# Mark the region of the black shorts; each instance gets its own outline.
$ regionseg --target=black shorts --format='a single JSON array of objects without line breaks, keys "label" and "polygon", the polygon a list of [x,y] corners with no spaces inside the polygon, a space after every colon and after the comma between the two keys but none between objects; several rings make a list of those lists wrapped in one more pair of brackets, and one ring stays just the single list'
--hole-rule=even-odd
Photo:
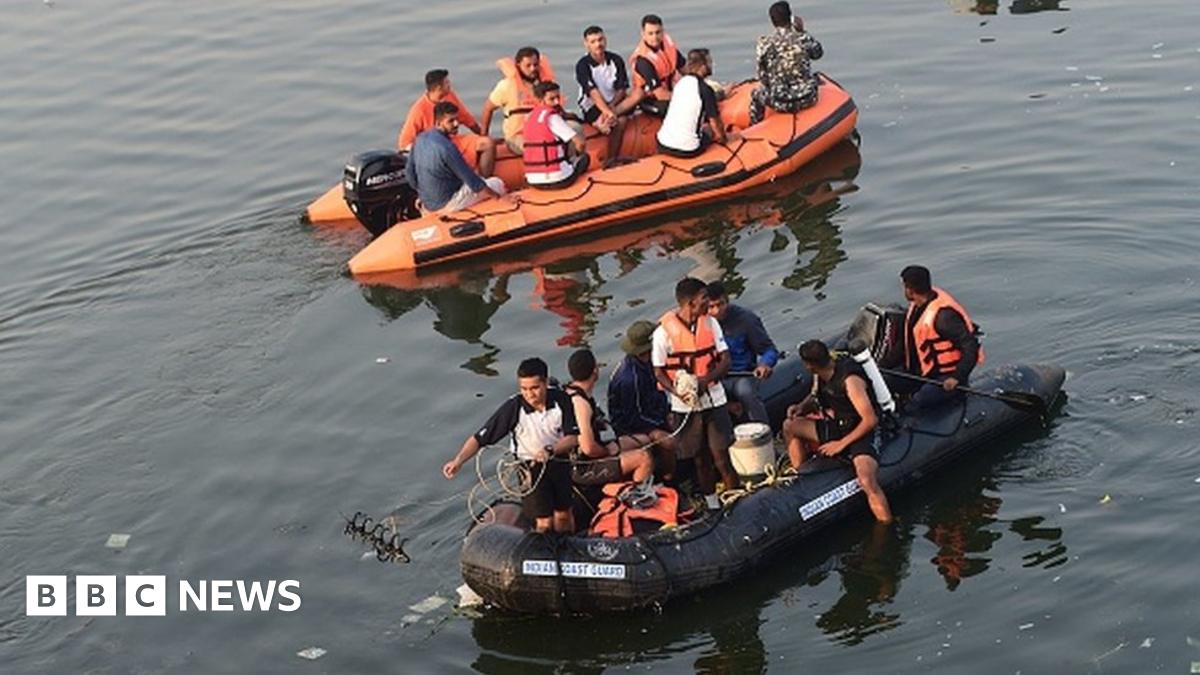
[{"label": "black shorts", "polygon": [[540,462],[527,461],[523,464],[530,472],[530,480],[534,490],[522,499],[523,512],[530,519],[549,518],[556,511],[570,511],[572,502],[571,467],[569,462],[556,459],[544,463]]},{"label": "black shorts", "polygon": [[580,458],[572,462],[571,471],[571,479],[573,483],[581,485],[601,485],[609,483],[620,482],[622,478],[619,456],[596,459]]},{"label": "black shorts", "polygon": [[[844,420],[828,419],[819,419],[814,422],[818,438],[821,444],[841,439],[846,436],[858,423],[850,424]],[[874,429],[863,438],[851,444],[839,455],[849,460],[859,455],[866,455],[878,461],[878,453],[874,445],[875,431]]]},{"label": "black shorts", "polygon": [[723,452],[727,450],[732,440],[732,422],[725,404],[717,407],[692,412],[689,417],[686,413],[671,411],[671,424],[677,428],[684,423],[684,417],[687,416],[686,424],[678,433],[679,444],[678,459],[695,458],[705,446],[711,452],[718,448]]}]

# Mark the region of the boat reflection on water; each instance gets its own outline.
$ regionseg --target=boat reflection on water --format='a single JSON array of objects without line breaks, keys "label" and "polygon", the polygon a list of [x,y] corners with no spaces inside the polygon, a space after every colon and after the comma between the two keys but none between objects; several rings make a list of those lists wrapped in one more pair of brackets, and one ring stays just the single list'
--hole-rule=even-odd
[{"label": "boat reflection on water", "polygon": [[557,339],[559,346],[583,346],[590,342],[598,316],[606,310],[611,297],[602,292],[605,282],[600,261],[612,255],[619,278],[658,257],[689,257],[697,260],[707,278],[722,278],[735,293],[745,285],[738,273],[737,243],[747,234],[766,228],[777,228],[769,250],[782,255],[795,239],[796,268],[782,282],[787,289],[822,288],[837,265],[847,259],[833,215],[841,208],[840,197],[858,189],[854,182],[862,164],[857,145],[846,140],[794,174],[718,204],[677,212],[669,222],[635,222],[583,238],[569,239],[552,248],[519,250],[445,268],[361,277],[363,297],[392,321],[420,306],[429,306],[437,315],[433,328],[448,338],[485,346],[485,353],[463,367],[488,375],[497,350],[483,341],[492,316],[509,298],[509,279],[527,273],[534,277],[534,293],[529,306],[559,315],[563,332]]},{"label": "boat reflection on water", "polygon": [[[659,611],[573,619],[522,615],[491,609],[472,619],[472,634],[480,650],[472,668],[481,673],[555,672],[569,664],[571,672],[600,672],[618,665],[647,664],[675,659],[683,652],[697,654],[691,666],[698,672],[722,673],[761,672],[778,661],[760,631],[760,625],[813,620],[815,628],[835,644],[851,647],[903,625],[902,607],[914,604],[912,600],[899,600],[904,583],[917,587],[909,593],[926,593],[943,585],[949,594],[995,566],[1012,568],[1018,560],[1024,568],[1048,570],[1068,560],[1063,529],[1044,525],[1055,517],[1038,515],[1006,521],[999,517],[1004,468],[1000,458],[1022,444],[1050,434],[1053,427],[1022,438],[1007,439],[933,475],[922,489],[908,493],[896,501],[898,524],[888,528],[861,517],[787,552],[755,574],[715,590],[670,603]],[[791,641],[801,639],[804,633],[788,630]],[[932,547],[937,552],[925,564],[925,556]],[[789,654],[803,646],[789,643]]]}]

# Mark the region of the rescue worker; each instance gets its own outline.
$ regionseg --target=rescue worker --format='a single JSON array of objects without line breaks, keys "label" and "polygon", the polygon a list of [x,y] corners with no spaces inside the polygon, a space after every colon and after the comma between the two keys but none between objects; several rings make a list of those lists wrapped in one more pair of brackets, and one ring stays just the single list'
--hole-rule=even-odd
[{"label": "rescue worker", "polygon": [[[798,404],[790,406],[783,427],[783,433],[792,467],[799,468],[807,458],[806,444],[814,446],[818,455],[844,458],[852,463],[859,484],[866,496],[871,511],[880,523],[890,523],[892,517],[886,496],[877,481],[878,462],[874,440],[877,417],[872,401],[868,379],[854,360],[845,358],[834,361],[826,345],[818,340],[811,340],[800,346],[799,354],[805,368],[816,380],[814,393]],[[821,418],[813,420],[803,415],[817,412]]]},{"label": "rescue worker", "polygon": [[520,362],[517,372],[519,392],[504,402],[478,431],[468,438],[455,456],[443,466],[442,473],[449,480],[485,446],[496,444],[507,438],[517,458],[530,473],[532,488],[522,501],[525,515],[534,521],[537,532],[573,533],[575,529],[571,509],[572,504],[571,473],[567,455],[578,444],[573,402],[563,390],[548,388],[548,365],[539,358],[530,358]]},{"label": "rescue worker", "polygon": [[490,197],[501,198],[505,193],[504,182],[498,177],[483,178],[469,167],[459,151],[450,140],[458,131],[458,106],[448,101],[441,101],[434,105],[435,127],[419,134],[413,144],[406,167],[406,176],[410,184],[418,193],[420,207],[424,213],[439,212],[449,213],[463,209]]},{"label": "rescue worker", "polygon": [[770,376],[779,359],[779,352],[767,332],[760,317],[750,310],[730,303],[727,290],[722,282],[716,281],[708,284],[707,290],[710,306],[710,313],[720,324],[731,358],[730,371],[738,375],[725,378],[723,382],[727,394],[731,399],[731,414],[736,418],[739,413],[732,411],[733,403],[737,403],[741,415],[746,421],[770,424],[765,405],[759,396],[758,387],[760,382]]},{"label": "rescue worker", "polygon": [[930,270],[922,266],[912,265],[902,269],[901,276],[904,296],[909,303],[905,321],[904,342],[905,370],[912,374],[941,381],[940,385],[916,383],[909,379],[895,378],[888,383],[896,392],[913,394],[906,407],[910,411],[933,407],[958,398],[962,393],[954,391],[960,386],[967,386],[972,369],[984,362],[985,355],[977,337],[982,334],[961,304],[945,290],[932,286]]},{"label": "rescue worker", "polygon": [[[652,336],[651,361],[659,387],[668,392],[672,414],[671,426],[679,430],[679,479],[694,469],[698,489],[709,495],[716,489],[714,470],[720,475],[726,490],[739,486],[741,482],[731,466],[728,450],[731,439],[731,422],[726,406],[726,396],[721,380],[729,370],[729,354],[719,323],[709,315],[705,282],[688,276],[676,284],[675,295],[679,307],[663,314]],[[710,453],[706,456],[700,451],[706,444]]]},{"label": "rescue worker", "polygon": [[689,51],[682,78],[676,84],[670,106],[656,136],[658,151],[675,157],[692,158],[702,154],[713,141],[725,143],[726,135],[715,91],[706,80],[712,75],[712,59],[707,49],[696,49]]},{"label": "rescue worker", "polygon": [[472,133],[457,133],[449,139],[457,147],[470,167],[484,177],[493,175],[495,158],[495,142],[481,133],[481,128],[474,117],[452,89],[448,71],[444,69],[435,69],[427,72],[424,79],[427,91],[412,104],[398,138],[398,150],[409,151],[417,135],[435,126],[433,108],[438,102],[447,101],[458,107],[457,117],[460,127],[466,126]]},{"label": "rescue worker", "polygon": [[662,19],[653,13],[642,17],[640,41],[628,60],[629,69],[632,74],[633,84],[630,94],[618,107],[616,111],[620,115],[639,107],[643,112],[658,117],[664,117],[672,96],[672,91],[681,74],[685,62],[684,55],[664,29]]},{"label": "rescue worker", "polygon": [[505,115],[502,126],[503,136],[508,147],[515,155],[521,155],[523,150],[522,132],[526,116],[538,102],[532,89],[538,82],[554,80],[554,76],[548,60],[543,57],[537,49],[530,45],[519,49],[512,59],[504,58],[496,62],[503,76],[497,83],[486,100],[481,115],[481,127],[484,134],[490,134],[491,121],[494,113],[498,108]]},{"label": "rescue worker", "polygon": [[596,485],[618,482],[626,476],[637,482],[647,481],[653,474],[653,462],[650,454],[634,439],[628,436],[616,436],[606,440],[604,432],[611,432],[611,428],[593,397],[595,386],[599,378],[599,371],[595,355],[588,349],[580,349],[572,353],[568,360],[568,371],[573,381],[563,389],[571,398],[578,431],[578,445],[581,456],[573,462],[572,477],[575,482],[584,485]]},{"label": "rescue worker", "polygon": [[563,117],[560,85],[553,81],[543,81],[536,84],[533,89],[538,102],[526,118],[523,129],[523,161],[526,180],[531,187],[542,189],[559,189],[567,187],[587,171],[590,161],[583,135],[570,126]]},{"label": "rescue worker", "polygon": [[770,6],[769,14],[774,30],[771,34],[759,37],[756,46],[756,66],[759,85],[751,94],[750,123],[755,124],[763,119],[766,106],[781,112],[794,113],[812,106],[817,102],[819,83],[811,68],[810,61],[820,59],[824,53],[820,43],[805,31],[802,19],[793,15],[788,1],[779,1]]},{"label": "rescue worker", "polygon": [[607,40],[602,27],[591,25],[584,30],[583,38],[586,54],[576,63],[576,78],[580,92],[578,102],[583,115],[583,121],[594,126],[600,133],[608,137],[606,164],[614,163],[619,156],[627,120],[628,108],[622,115],[616,112],[628,95],[629,79],[624,61],[617,55],[607,50]]},{"label": "rescue worker", "polygon": [[632,438],[641,446],[651,448],[656,470],[665,483],[673,482],[678,444],[668,428],[669,407],[666,394],[658,387],[651,361],[652,335],[656,327],[654,323],[642,320],[630,325],[620,343],[625,356],[611,374],[607,389],[608,411],[615,434]]}]

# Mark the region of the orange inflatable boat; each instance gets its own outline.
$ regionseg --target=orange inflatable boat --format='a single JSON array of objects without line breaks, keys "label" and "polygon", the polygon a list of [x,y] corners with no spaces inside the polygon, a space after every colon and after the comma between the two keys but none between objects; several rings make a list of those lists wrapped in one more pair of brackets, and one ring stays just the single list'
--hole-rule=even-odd
[{"label": "orange inflatable boat", "polygon": [[[822,76],[818,104],[797,114],[771,113],[761,123],[747,128],[750,93],[756,83],[749,82],[733,87],[722,104],[722,118],[737,135],[725,144],[715,144],[697,158],[682,159],[655,154],[623,166],[590,171],[565,190],[545,191],[528,188],[512,191],[506,198],[482,202],[464,211],[448,214],[432,214],[395,223],[349,261],[350,270],[355,276],[419,269],[506,248],[578,234],[608,225],[724,197],[792,173],[852,133],[857,120],[857,109],[849,94],[829,78]],[[653,121],[639,117],[624,142],[644,146],[643,153],[654,148]],[[590,152],[602,153],[604,139],[589,143]],[[520,178],[507,176],[497,169],[511,186]],[[519,158],[505,162],[519,169]]]}]

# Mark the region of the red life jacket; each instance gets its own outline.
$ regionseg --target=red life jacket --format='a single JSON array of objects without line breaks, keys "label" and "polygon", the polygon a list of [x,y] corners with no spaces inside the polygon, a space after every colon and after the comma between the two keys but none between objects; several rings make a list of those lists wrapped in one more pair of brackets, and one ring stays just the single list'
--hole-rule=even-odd
[{"label": "red life jacket", "polygon": [[550,127],[549,120],[556,115],[561,115],[561,110],[538,103],[526,117],[523,130],[524,141],[523,160],[525,173],[551,173],[559,171],[567,153],[566,143],[557,137]]},{"label": "red life jacket", "polygon": [[[936,316],[941,309],[946,308],[953,310],[961,315],[968,330],[975,334],[978,329],[965,310],[952,296],[942,289],[934,287],[936,297],[928,303],[912,329],[911,336],[905,341],[906,363],[911,363],[912,349],[916,350],[922,376],[929,377],[937,375],[952,375],[962,357],[962,352],[951,342],[938,334],[936,326]],[[915,303],[910,303],[906,316],[906,326],[911,324],[913,314],[916,308]],[[986,357],[981,344],[978,351],[977,366],[984,363]]]},{"label": "red life jacket", "polygon": [[669,351],[664,369],[671,380],[675,382],[679,370],[684,370],[697,377],[707,374],[712,368],[716,353],[715,337],[711,329],[708,315],[700,316],[695,323],[695,332],[685,326],[674,310],[666,312],[658,321],[666,332],[668,339]]},{"label": "red life jacket", "polygon": [[636,534],[634,521],[649,521],[654,530],[666,525],[676,525],[679,500],[678,494],[674,489],[660,486],[655,488],[657,500],[651,507],[643,509],[630,507],[620,498],[625,492],[638,484],[628,482],[607,484],[602,488],[605,496],[602,500],[589,528],[589,535],[610,538],[628,537]]},{"label": "red life jacket", "polygon": [[641,40],[627,61],[629,72],[633,79],[634,86],[643,88],[648,85],[637,71],[636,66],[638,58],[643,58],[652,64],[663,88],[667,91],[671,91],[678,78],[678,48],[669,35],[664,32],[662,38],[662,43],[658,50],[652,50]]}]

